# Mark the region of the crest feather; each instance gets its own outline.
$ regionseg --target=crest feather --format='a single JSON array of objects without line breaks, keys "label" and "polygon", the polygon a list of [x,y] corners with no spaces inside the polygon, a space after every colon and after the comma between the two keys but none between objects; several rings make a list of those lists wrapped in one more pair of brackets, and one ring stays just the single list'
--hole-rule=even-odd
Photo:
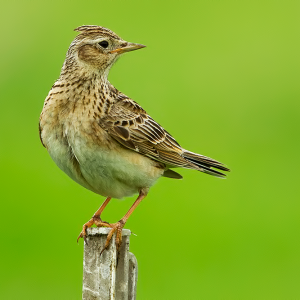
[{"label": "crest feather", "polygon": [[74,29],[74,31],[81,32],[90,31],[94,31],[97,30],[95,31],[99,30],[98,31],[103,29],[103,27],[95,25],[84,25],[80,26]]},{"label": "crest feather", "polygon": [[84,34],[94,33],[98,33],[111,36],[112,37],[118,39],[120,39],[121,38],[112,31],[111,30],[104,27],[99,26],[95,25],[81,25],[73,30]]}]

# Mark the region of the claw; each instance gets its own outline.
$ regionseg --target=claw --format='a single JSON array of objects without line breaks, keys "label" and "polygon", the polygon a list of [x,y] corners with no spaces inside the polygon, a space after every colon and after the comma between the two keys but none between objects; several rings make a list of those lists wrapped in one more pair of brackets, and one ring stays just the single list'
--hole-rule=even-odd
[{"label": "claw", "polygon": [[87,242],[86,231],[83,230],[80,234],[77,239],[77,243],[79,243],[79,239],[82,238],[84,239],[84,243],[87,245],[89,244]]},{"label": "claw", "polygon": [[113,235],[116,231],[116,238],[115,240],[117,252],[119,253],[120,248],[122,241],[122,230],[125,224],[121,219],[119,222],[112,224],[110,224],[111,229],[107,237],[106,243],[105,243],[104,247],[100,253],[100,257],[104,251],[105,250],[109,247]]},{"label": "claw", "polygon": [[81,232],[77,239],[77,243],[79,243],[79,239],[83,237],[82,234],[82,232]]},{"label": "claw", "polygon": [[88,244],[87,239],[85,235],[83,238],[84,240],[84,242],[87,246]]},{"label": "claw", "polygon": [[110,227],[111,225],[107,222],[103,222],[99,216],[93,216],[88,222],[83,225],[83,228],[80,234],[77,239],[77,243],[78,243],[80,238],[83,238],[86,245],[88,245],[87,240],[87,235],[86,231],[88,227],[89,229],[92,225],[96,225],[98,227]]}]

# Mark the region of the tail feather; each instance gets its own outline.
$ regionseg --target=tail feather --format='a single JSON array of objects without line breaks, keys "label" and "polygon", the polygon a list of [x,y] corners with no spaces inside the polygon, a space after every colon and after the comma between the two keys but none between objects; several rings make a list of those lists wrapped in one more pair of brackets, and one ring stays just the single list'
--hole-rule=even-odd
[{"label": "tail feather", "polygon": [[205,156],[198,154],[185,150],[182,155],[187,161],[196,166],[203,172],[217,177],[224,178],[226,177],[226,175],[216,170],[212,169],[213,168],[224,171],[231,171],[221,163],[215,160]]}]

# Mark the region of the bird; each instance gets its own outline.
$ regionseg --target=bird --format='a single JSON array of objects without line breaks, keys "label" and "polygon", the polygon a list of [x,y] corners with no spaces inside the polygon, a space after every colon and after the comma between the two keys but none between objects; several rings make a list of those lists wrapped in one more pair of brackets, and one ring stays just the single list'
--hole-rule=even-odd
[{"label": "bird", "polygon": [[[183,177],[173,169],[178,167],[196,170],[216,177],[225,178],[225,174],[220,171],[230,171],[223,163],[203,155],[186,150],[136,102],[113,86],[108,80],[108,75],[111,67],[122,54],[146,47],[141,44],[128,42],[109,29],[95,25],[83,25],[73,30],[79,32],[70,45],[59,77],[50,90],[45,100],[39,121],[39,133],[42,144],[47,150],[56,165],[72,179],[85,188],[107,198],[89,221],[84,224],[77,241],[82,237],[87,244],[87,229],[93,225],[110,228],[105,245],[101,253],[109,246],[114,233],[118,251],[122,242],[122,230],[127,220],[138,205],[147,195],[151,186],[161,177],[179,179]],[[121,199],[135,194],[139,195],[126,214],[117,223],[109,223],[101,220],[101,214],[112,198]]]}]

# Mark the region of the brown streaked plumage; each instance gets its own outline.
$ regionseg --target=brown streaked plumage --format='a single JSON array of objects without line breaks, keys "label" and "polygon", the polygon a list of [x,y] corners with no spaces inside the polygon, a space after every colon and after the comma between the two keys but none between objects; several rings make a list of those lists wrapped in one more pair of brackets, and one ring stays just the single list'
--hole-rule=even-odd
[{"label": "brown streaked plumage", "polygon": [[[121,232],[124,225],[135,208],[147,194],[149,189],[160,176],[178,179],[183,178],[171,168],[180,167],[197,170],[218,177],[226,177],[221,171],[230,171],[221,163],[208,157],[183,149],[170,134],[151,118],[141,106],[112,86],[107,79],[110,68],[121,54],[127,52],[146,47],[142,45],[127,42],[110,30],[103,27],[86,25],[76,28],[79,33],[70,46],[59,78],[52,87],[45,101],[40,118],[39,128],[41,141],[57,165],[69,176],[78,183],[90,190],[107,198],[90,221],[85,224],[79,237],[86,239],[86,229],[92,225],[112,227],[104,249],[108,246],[114,232],[117,232],[116,241],[118,248],[121,243]],[[135,193],[140,194],[128,212],[119,222],[112,224],[102,221],[100,215],[112,197],[119,198],[129,196]]]}]

